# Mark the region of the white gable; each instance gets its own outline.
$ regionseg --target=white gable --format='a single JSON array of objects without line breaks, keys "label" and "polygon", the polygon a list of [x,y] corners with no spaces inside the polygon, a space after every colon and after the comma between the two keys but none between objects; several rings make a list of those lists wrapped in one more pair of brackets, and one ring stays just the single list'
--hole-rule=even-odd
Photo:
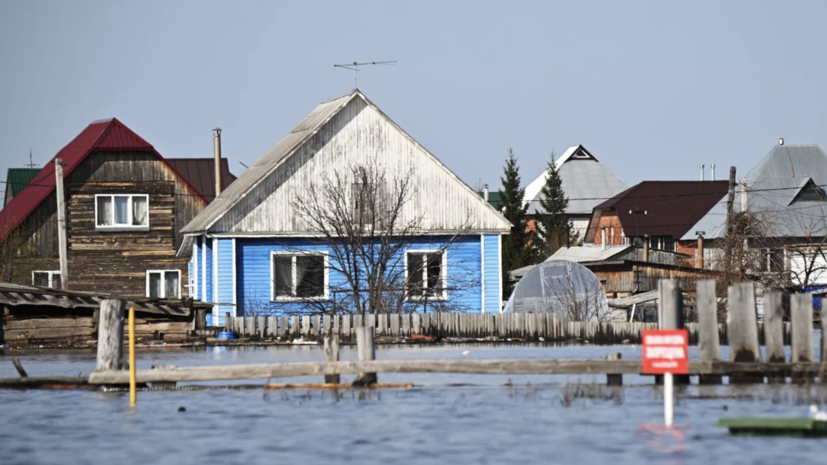
[{"label": "white gable", "polygon": [[408,219],[424,215],[423,232],[450,233],[466,226],[475,231],[484,232],[507,232],[511,225],[491,206],[359,93],[355,92],[351,97],[342,102],[326,121],[321,121],[315,131],[290,153],[273,161],[268,167],[258,161],[255,165],[263,175],[244,192],[237,192],[225,211],[216,214],[208,227],[210,233],[278,235],[301,235],[308,230],[301,217],[295,214],[292,204],[314,182],[319,182],[334,172],[348,173],[351,166],[377,160],[388,170],[387,179],[394,179],[409,171],[413,172],[416,197],[406,205],[405,215]]}]

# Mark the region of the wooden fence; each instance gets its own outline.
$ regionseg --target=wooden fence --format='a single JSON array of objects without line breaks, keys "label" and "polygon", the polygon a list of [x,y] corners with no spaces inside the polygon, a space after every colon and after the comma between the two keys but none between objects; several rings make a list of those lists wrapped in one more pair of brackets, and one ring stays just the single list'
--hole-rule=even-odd
[{"label": "wooden fence", "polygon": [[[378,338],[406,338],[416,334],[440,338],[445,338],[540,341],[561,343],[578,342],[609,345],[626,343],[639,344],[641,332],[646,329],[657,329],[657,323],[593,322],[572,322],[561,319],[558,315],[539,313],[513,313],[493,314],[471,313],[433,313],[425,314],[333,315],[262,317],[231,317],[232,327],[226,328],[240,337],[249,337],[263,340],[278,337],[315,339],[327,334],[327,328],[344,339],[351,339],[357,326],[374,326]],[[698,343],[698,323],[686,323],[691,345]],[[719,341],[724,345],[728,344],[726,324],[718,324]],[[790,345],[790,323],[783,323],[784,344]],[[759,322],[759,334],[763,345],[763,324]]]}]

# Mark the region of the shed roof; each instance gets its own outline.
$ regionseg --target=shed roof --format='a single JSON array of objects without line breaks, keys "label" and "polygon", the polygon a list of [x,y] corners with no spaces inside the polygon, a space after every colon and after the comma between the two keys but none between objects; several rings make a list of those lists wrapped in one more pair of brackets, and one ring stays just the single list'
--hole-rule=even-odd
[{"label": "shed roof", "polygon": [[[47,198],[54,192],[56,186],[54,160],[58,158],[62,159],[64,178],[68,177],[75,168],[93,151],[144,151],[153,153],[164,162],[169,164],[151,145],[115,118],[111,118],[92,122],[76,137],[53,157],[4,209],[0,210],[0,239],[2,239],[18,226]],[[187,184],[198,192],[187,179],[182,177]],[[176,169],[170,165],[171,169],[177,173]]]},{"label": "shed roof", "polygon": [[[569,202],[566,212],[571,215],[579,214],[583,215],[591,214],[594,206],[607,199],[611,198],[629,186],[602,164],[589,152],[581,145],[571,146],[561,157],[555,161],[562,183],[562,188]],[[546,182],[547,172],[545,171],[526,187],[524,201],[529,204],[528,213],[533,214],[540,213],[539,203],[541,191]]]},{"label": "shed roof", "polygon": [[647,236],[670,236],[678,240],[692,230],[694,225],[719,203],[724,202],[728,189],[728,181],[643,181],[595,207],[586,240],[593,240],[599,218],[603,211],[615,211],[620,220],[624,234],[628,237]]},{"label": "shed roof", "polygon": [[6,180],[8,189],[10,193],[10,197],[4,200],[6,204],[14,197],[18,195],[21,190],[40,172],[41,168],[9,168],[7,174],[7,178]]},{"label": "shed roof", "polygon": [[[167,162],[186,179],[204,197],[210,201],[215,198],[215,162],[214,158],[166,158]],[[221,158],[221,177],[222,191],[226,189],[236,178],[229,170],[228,160],[225,158]]]}]

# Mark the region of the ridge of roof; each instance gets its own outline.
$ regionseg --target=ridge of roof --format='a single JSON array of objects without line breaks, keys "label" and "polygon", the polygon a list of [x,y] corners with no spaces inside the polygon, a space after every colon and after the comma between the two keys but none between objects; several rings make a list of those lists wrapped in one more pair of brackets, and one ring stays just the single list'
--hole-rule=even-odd
[{"label": "ridge of roof", "polygon": [[[229,211],[266,179],[328,123],[355,98],[361,98],[367,105],[375,110],[403,135],[435,161],[437,165],[472,193],[485,208],[489,208],[504,221],[508,223],[504,216],[475,192],[472,188],[449,169],[435,156],[406,132],[380,109],[356,87],[349,93],[337,98],[320,104],[260,158],[229,187],[182,229],[183,234],[194,234],[208,231]],[[298,137],[291,141],[291,136]]]},{"label": "ridge of roof", "polygon": [[56,188],[54,161],[60,158],[64,166],[63,175],[65,179],[95,150],[112,151],[122,150],[151,152],[163,162],[195,192],[199,194],[205,202],[209,201],[159,153],[145,140],[139,136],[115,117],[93,121],[55,155],[26,186],[0,212],[0,240],[2,240],[28,217]]}]

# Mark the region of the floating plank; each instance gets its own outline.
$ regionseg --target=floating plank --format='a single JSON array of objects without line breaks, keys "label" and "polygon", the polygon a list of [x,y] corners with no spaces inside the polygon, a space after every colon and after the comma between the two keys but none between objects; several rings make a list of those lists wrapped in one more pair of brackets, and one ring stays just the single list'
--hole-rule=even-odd
[{"label": "floating plank", "polygon": [[[332,374],[385,373],[447,373],[516,375],[520,374],[549,375],[575,375],[640,374],[641,364],[639,360],[428,360],[413,361],[401,360],[397,361],[323,362],[197,367],[171,369],[137,370],[137,382],[170,382],[273,378]],[[783,374],[788,376],[797,375],[817,375],[822,368],[820,363],[778,364],[719,362],[689,362],[689,374],[748,375],[758,375]],[[128,371],[95,371],[90,374],[89,380],[90,384],[123,384],[128,382]]]}]

